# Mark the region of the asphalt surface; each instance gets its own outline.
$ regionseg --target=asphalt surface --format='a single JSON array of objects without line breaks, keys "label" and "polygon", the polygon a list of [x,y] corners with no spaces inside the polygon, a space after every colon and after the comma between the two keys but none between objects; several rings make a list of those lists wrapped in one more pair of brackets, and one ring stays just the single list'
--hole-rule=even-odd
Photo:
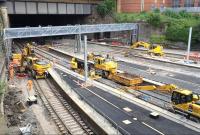
[{"label": "asphalt surface", "polygon": [[[122,134],[126,134],[147,135],[165,134],[168,135],[175,135],[179,134],[184,135],[195,135],[199,134],[199,133],[181,125],[177,123],[160,116],[158,119],[153,119],[149,117],[149,115],[150,111],[144,109],[134,104],[115,96],[96,87],[92,86],[85,88],[83,88],[77,83],[78,79],[71,76],[71,75],[63,73],[63,72],[58,69],[55,70],[62,76],[62,77],[71,87],[74,90],[89,104],[92,106],[100,113],[116,123],[120,126],[119,130]],[[131,124],[126,124],[121,121],[128,120]],[[132,111],[128,112],[123,109],[124,108],[127,107]],[[79,82],[83,82],[81,81],[79,80]]]},{"label": "asphalt surface", "polygon": [[124,62],[118,61],[119,69],[129,73],[134,74],[140,75],[148,79],[149,79],[163,83],[168,84],[176,84],[178,87],[191,90],[196,93],[200,93],[200,78],[194,77],[195,76],[190,76],[178,73],[172,72],[156,69],[151,68],[151,70],[155,70],[153,71],[157,73],[154,75],[150,74],[148,71],[149,67],[147,66],[143,66],[131,63]]}]

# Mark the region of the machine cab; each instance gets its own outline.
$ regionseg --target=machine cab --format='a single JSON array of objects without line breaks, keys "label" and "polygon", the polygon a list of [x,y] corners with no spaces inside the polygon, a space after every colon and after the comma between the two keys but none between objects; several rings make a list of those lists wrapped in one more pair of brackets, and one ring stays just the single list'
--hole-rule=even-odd
[{"label": "machine cab", "polygon": [[176,105],[181,104],[189,103],[193,101],[193,95],[191,91],[185,90],[179,90],[181,91],[176,90],[178,91],[173,91],[171,99],[172,103]]},{"label": "machine cab", "polygon": [[179,104],[190,103],[194,101],[195,102],[199,100],[200,98],[198,94],[195,94],[191,92],[193,91],[185,90],[177,90],[173,91],[172,95],[171,100],[173,103],[173,104],[177,105]]}]

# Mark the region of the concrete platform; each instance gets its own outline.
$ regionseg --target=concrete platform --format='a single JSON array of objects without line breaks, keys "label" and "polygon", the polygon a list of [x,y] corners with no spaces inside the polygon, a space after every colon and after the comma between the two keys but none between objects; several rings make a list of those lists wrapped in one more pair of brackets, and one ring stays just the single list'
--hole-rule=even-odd
[{"label": "concrete platform", "polygon": [[97,122],[95,123],[100,127],[108,134],[118,134],[118,131],[114,128],[113,127],[111,123],[110,125],[110,122],[101,115],[95,110],[87,104],[88,103],[82,100],[81,99],[77,93],[73,91],[69,85],[70,84],[68,84],[63,80],[62,76],[61,76],[53,69],[49,69],[49,73],[50,73],[52,77],[57,83],[68,95],[73,101],[75,103],[80,107],[82,111],[83,111],[87,114],[88,114],[89,117],[95,121],[93,122]]},{"label": "concrete platform", "polygon": [[[69,70],[58,66],[62,71],[58,71],[63,78],[63,81],[66,83],[78,93],[85,97],[89,103],[93,105],[97,109],[99,109],[116,123],[119,124],[122,129],[130,133],[134,132],[140,134],[148,133],[151,134],[158,134],[159,130],[159,134],[177,134],[179,130],[181,134],[199,134],[192,130],[200,131],[200,127],[196,123],[189,121],[182,117],[178,117],[174,114],[143,101],[136,98],[130,94],[124,93],[99,83],[95,81],[89,83],[99,87],[92,86],[87,88],[82,88],[74,82],[81,82],[81,77],[79,74],[73,73]],[[159,112],[161,116],[159,120],[153,121],[149,118],[149,114],[153,111]],[[132,112],[130,113],[122,110],[127,107],[131,108]],[[136,118],[141,120],[140,121],[138,124],[134,124]],[[71,74],[79,78],[78,80],[70,75]],[[149,132],[149,124],[151,128],[153,125],[153,130],[152,128]],[[124,121],[129,124],[124,125]],[[135,125],[140,126],[135,129]],[[144,124],[148,123],[147,125]]]}]

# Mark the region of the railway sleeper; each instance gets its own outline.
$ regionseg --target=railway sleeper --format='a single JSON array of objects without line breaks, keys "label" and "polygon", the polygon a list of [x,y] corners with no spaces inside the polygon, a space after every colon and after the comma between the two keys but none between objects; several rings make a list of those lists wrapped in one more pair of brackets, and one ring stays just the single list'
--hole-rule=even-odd
[{"label": "railway sleeper", "polygon": [[67,132],[66,129],[67,128],[62,127],[58,129],[62,132]]},{"label": "railway sleeper", "polygon": [[55,106],[55,109],[58,111],[63,111],[67,112],[67,109],[63,106]]},{"label": "railway sleeper", "polygon": [[62,134],[65,135],[68,133],[66,130],[61,131]]},{"label": "railway sleeper", "polygon": [[77,124],[74,120],[73,124],[72,122],[70,123],[67,121],[64,123],[68,126],[76,125]]},{"label": "railway sleeper", "polygon": [[57,120],[55,121],[56,125],[62,124],[61,123],[61,122]]},{"label": "railway sleeper", "polygon": [[72,123],[76,121],[72,118],[67,121],[68,123]]},{"label": "railway sleeper", "polygon": [[52,106],[54,104],[60,104],[60,103],[56,98],[55,96],[55,99],[51,101]]},{"label": "railway sleeper", "polygon": [[55,110],[60,113],[66,113],[67,112],[65,108],[56,108]]},{"label": "railway sleeper", "polygon": [[71,118],[71,115],[69,114],[61,114],[59,115],[63,118]]},{"label": "railway sleeper", "polygon": [[51,118],[55,121],[56,120],[58,120],[58,118],[56,117]]},{"label": "railway sleeper", "polygon": [[[79,127],[76,128],[70,128],[70,131],[73,132],[74,134],[80,134],[80,133],[77,133],[77,132],[83,131],[83,129]],[[81,133],[83,133],[81,132]],[[75,133],[76,132],[76,133]]]},{"label": "railway sleeper", "polygon": [[58,127],[60,128],[65,127],[61,124],[59,124]]},{"label": "railway sleeper", "polygon": [[67,122],[71,122],[71,120],[76,121],[71,118],[62,118],[63,121]]},{"label": "railway sleeper", "polygon": [[85,132],[86,131],[81,130],[83,131],[78,131],[74,134],[79,135],[81,134],[82,135],[86,134],[87,135]]},{"label": "railway sleeper", "polygon": [[73,125],[69,127],[72,129],[75,128],[79,128],[79,127],[78,123],[77,125]]}]

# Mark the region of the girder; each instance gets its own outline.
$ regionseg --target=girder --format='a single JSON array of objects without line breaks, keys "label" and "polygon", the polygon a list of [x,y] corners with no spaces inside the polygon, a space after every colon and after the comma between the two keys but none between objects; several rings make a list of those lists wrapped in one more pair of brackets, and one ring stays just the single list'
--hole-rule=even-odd
[{"label": "girder", "polygon": [[133,30],[137,29],[137,24],[133,23],[121,23],[117,24],[105,24],[87,25],[77,25],[71,26],[73,25],[65,26],[58,26],[40,27],[33,27],[15,28],[5,28],[4,31],[4,39],[8,39],[23,38],[35,37],[50,36],[66,35],[79,34],[94,33],[105,32],[124,31],[129,30]]}]

